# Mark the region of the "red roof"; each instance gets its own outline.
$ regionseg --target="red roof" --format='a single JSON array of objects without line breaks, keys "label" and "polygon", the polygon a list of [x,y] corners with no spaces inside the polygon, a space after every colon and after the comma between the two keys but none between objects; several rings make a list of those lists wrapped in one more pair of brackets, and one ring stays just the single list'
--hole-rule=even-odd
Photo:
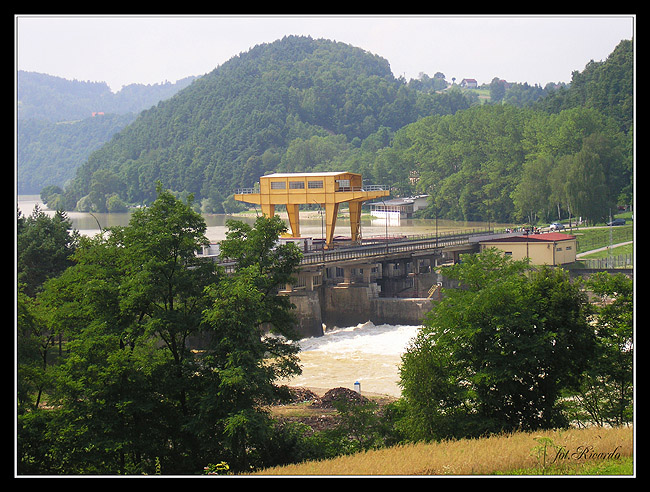
[{"label": "red roof", "polygon": [[506,237],[483,241],[481,243],[492,242],[556,242],[576,239],[576,236],[555,232],[551,232],[549,233],[522,235]]}]

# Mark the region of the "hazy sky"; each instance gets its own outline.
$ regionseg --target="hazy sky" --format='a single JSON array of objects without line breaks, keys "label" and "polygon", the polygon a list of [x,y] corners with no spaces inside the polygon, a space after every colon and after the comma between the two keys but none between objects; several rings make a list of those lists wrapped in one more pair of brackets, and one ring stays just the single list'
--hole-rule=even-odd
[{"label": "hazy sky", "polygon": [[621,40],[633,38],[636,18],[632,14],[604,16],[431,16],[207,16],[55,16],[15,15],[15,69],[44,73],[69,79],[107,83],[114,92],[131,83],[155,84],[207,73],[234,56],[262,43],[270,43],[287,35],[305,35],[345,42],[387,59],[395,76],[403,75],[408,80],[424,72],[430,76],[441,71],[448,81],[474,77],[479,83],[488,83],[495,77],[515,82],[544,85],[549,82],[570,82],[573,70],[582,71],[588,62],[605,60]]}]

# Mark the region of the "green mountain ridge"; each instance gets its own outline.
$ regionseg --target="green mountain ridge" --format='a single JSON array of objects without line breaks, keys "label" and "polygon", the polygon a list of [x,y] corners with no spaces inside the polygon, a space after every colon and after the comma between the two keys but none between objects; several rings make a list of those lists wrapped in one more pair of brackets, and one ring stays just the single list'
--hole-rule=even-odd
[{"label": "green mountain ridge", "polygon": [[125,193],[116,190],[127,202],[136,203],[153,199],[156,179],[172,190],[194,193],[197,198],[207,198],[218,204],[238,187],[250,186],[259,175],[277,169],[290,146],[296,139],[330,138],[326,145],[334,145],[337,136],[344,135],[347,142],[363,140],[383,127],[393,131],[430,113],[429,107],[437,104],[443,114],[469,107],[469,98],[446,95],[432,95],[407,89],[403,82],[394,78],[386,60],[357,48],[332,41],[290,36],[272,43],[260,45],[233,58],[173,97],[142,113],[136,121],[93,155],[79,170],[74,186],[78,198],[90,192],[94,171],[104,169],[124,178]]},{"label": "green mountain ridge", "polygon": [[36,194],[48,186],[63,186],[74,177],[77,168],[85,162],[93,151],[98,149],[120,130],[136,119],[139,112],[171,96],[191,83],[196,77],[187,77],[176,82],[150,85],[130,84],[114,94],[106,83],[74,81],[36,72],[18,71],[16,108],[17,116],[17,176],[16,183],[18,194]]},{"label": "green mountain ridge", "polygon": [[275,42],[259,45],[219,66],[167,100],[143,111],[133,122],[92,153],[56,201],[67,209],[106,211],[108,198],[128,204],[148,203],[155,198],[156,181],[179,194],[192,193],[205,212],[222,212],[227,197],[240,187],[252,186],[264,173],[336,170],[360,171],[368,181],[390,185],[397,196],[417,192],[441,195],[427,213],[467,220],[508,220],[557,213],[576,213],[575,207],[557,195],[534,211],[514,198],[529,162],[548,154],[554,161],[565,155],[577,156],[588,137],[593,137],[588,149],[600,151],[606,192],[599,210],[619,200],[629,204],[632,171],[631,146],[633,58],[632,41],[623,41],[605,62],[590,62],[583,72],[574,72],[571,86],[557,90],[516,84],[507,91],[504,99],[481,103],[474,91],[462,91],[456,86],[433,89],[429,77],[408,81],[394,77],[385,59],[343,43],[306,37],[289,36]]}]

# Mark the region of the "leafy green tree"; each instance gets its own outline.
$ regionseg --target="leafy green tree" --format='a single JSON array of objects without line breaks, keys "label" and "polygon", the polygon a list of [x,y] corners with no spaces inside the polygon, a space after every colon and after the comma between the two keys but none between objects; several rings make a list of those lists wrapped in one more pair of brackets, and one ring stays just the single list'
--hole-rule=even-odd
[{"label": "leafy green tree", "polygon": [[560,391],[565,388],[575,388],[581,373],[594,352],[593,331],[587,322],[588,302],[578,286],[570,282],[566,272],[547,268],[529,272],[525,262],[514,262],[495,250],[488,250],[480,254],[465,256],[460,264],[445,269],[445,276],[459,281],[462,288],[446,291],[446,297],[431,312],[425,321],[423,328],[402,358],[401,381],[408,414],[403,424],[413,439],[434,439],[472,437],[494,432],[551,428],[567,424],[559,402]]},{"label": "leafy green tree", "polygon": [[[159,187],[158,198],[151,206],[135,211],[128,226],[112,228],[97,236],[83,239],[74,256],[75,264],[48,282],[37,300],[39,312],[23,302],[21,328],[32,333],[22,346],[21,398],[25,410],[19,420],[19,468],[22,473],[132,474],[161,472],[167,474],[199,473],[207,463],[226,461],[232,471],[261,465],[270,458],[265,446],[271,436],[279,437],[262,406],[278,398],[277,379],[299,372],[291,303],[277,292],[288,282],[302,255],[294,245],[277,245],[279,234],[287,228],[279,218],[260,218],[254,228],[234,221],[223,245],[223,254],[233,261],[234,270],[227,275],[195,252],[206,242],[204,221],[192,208],[191,197],[184,203]],[[63,334],[66,347],[48,385],[47,407],[36,407],[30,398],[37,390],[35,346],[39,334]],[[36,330],[41,322],[49,331]]]},{"label": "leafy green tree", "polygon": [[505,82],[497,77],[492,79],[489,87],[490,89],[490,101],[493,103],[500,103],[504,98],[506,93],[506,89]]},{"label": "leafy green tree", "polygon": [[24,217],[19,210],[17,218],[17,232],[16,253],[17,279],[18,283],[26,294],[32,297],[40,290],[42,285],[46,280],[57,276],[72,264],[70,257],[76,249],[79,239],[79,233],[72,230],[72,226],[65,212],[59,210],[51,217],[37,206],[29,217]]},{"label": "leafy green tree", "polygon": [[529,224],[536,224],[538,218],[542,220],[548,219],[549,203],[549,198],[551,195],[551,188],[549,178],[550,173],[554,166],[553,159],[547,156],[532,161],[528,161],[524,164],[520,181],[511,195],[518,218],[527,218]]},{"label": "leafy green tree", "polygon": [[575,214],[595,223],[604,220],[612,206],[612,202],[609,196],[605,173],[599,156],[595,153],[584,150],[572,156],[572,164],[566,177],[568,184],[568,192],[571,197]]},{"label": "leafy green tree", "polygon": [[203,329],[210,339],[202,362],[206,367],[205,376],[209,382],[201,399],[200,412],[206,417],[199,435],[223,435],[222,449],[218,450],[233,469],[244,470],[253,464],[257,465],[264,454],[265,443],[272,434],[272,422],[262,406],[278,399],[279,392],[274,383],[277,379],[299,373],[297,354],[299,347],[290,341],[297,338],[290,302],[286,296],[278,295],[278,290],[291,281],[293,272],[302,258],[299,249],[292,243],[277,245],[279,235],[286,230],[286,225],[277,215],[272,218],[259,217],[254,226],[238,221],[229,221],[227,237],[221,244],[221,257],[234,262],[233,272],[208,288],[210,303],[203,316]]},{"label": "leafy green tree", "polygon": [[183,204],[168,192],[159,190],[159,197],[153,205],[135,212],[128,227],[119,227],[93,238],[85,238],[75,255],[75,265],[50,282],[40,299],[52,330],[65,334],[67,357],[56,369],[56,385],[47,402],[57,409],[48,413],[51,450],[64,473],[135,473],[150,470],[154,457],[159,457],[167,470],[182,472],[190,469],[200,455],[194,436],[183,428],[192,414],[192,392],[201,388],[192,381],[198,371],[189,346],[190,337],[198,335],[205,301],[203,288],[217,279],[212,263],[199,260],[195,253],[205,242],[205,224],[200,216],[191,210],[191,203]]},{"label": "leafy green tree", "polygon": [[38,409],[44,392],[49,386],[50,380],[48,368],[50,364],[49,355],[56,342],[56,334],[48,328],[40,316],[33,299],[27,296],[24,292],[18,291],[16,307],[17,341],[16,349],[17,361],[17,383],[18,413],[22,414],[33,409]]},{"label": "leafy green tree", "polygon": [[634,352],[633,313],[633,281],[622,274],[611,275],[605,272],[600,272],[589,279],[588,286],[597,298],[595,318],[596,336],[598,347],[597,353],[585,374],[579,391],[570,395],[578,402],[575,418],[598,425],[622,425],[631,422],[633,418],[633,374]]}]

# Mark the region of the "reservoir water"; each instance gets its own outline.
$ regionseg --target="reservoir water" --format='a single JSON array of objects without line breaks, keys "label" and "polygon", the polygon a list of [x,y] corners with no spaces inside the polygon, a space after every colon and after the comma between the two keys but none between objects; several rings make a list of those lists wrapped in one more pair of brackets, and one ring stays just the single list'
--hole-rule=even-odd
[{"label": "reservoir water", "polygon": [[[489,226],[496,228],[511,227],[511,224],[489,224],[485,222],[463,222],[446,220],[420,219],[402,219],[398,221],[362,216],[361,225],[361,233],[364,238],[382,236],[411,235],[443,233],[476,229],[485,229]],[[72,224],[72,227],[84,235],[93,235],[99,233],[99,226],[103,229],[114,226],[126,226],[129,222],[131,213],[102,213],[66,212]],[[252,214],[241,215],[209,214],[202,214],[207,226],[206,236],[212,242],[217,242],[224,239],[227,231],[226,221],[230,219],[240,220],[252,224],[256,221],[256,216]],[[318,211],[301,212],[300,224],[302,237],[322,238],[324,226],[322,218]],[[55,212],[46,208],[38,195],[19,195],[17,200],[18,206],[24,216],[29,216],[37,204],[43,212],[53,215]],[[339,216],[336,223],[335,235],[350,237],[350,228],[348,214],[344,210]],[[288,224],[286,213],[280,213]]]},{"label": "reservoir water", "polygon": [[[418,326],[396,326],[386,325],[376,326],[371,323],[345,327],[326,327],[325,336],[300,340],[303,374],[285,382],[290,385],[326,390],[336,387],[354,388],[355,382],[359,382],[362,392],[399,396],[399,366],[402,355],[419,328]],[[403,219],[398,224],[379,219],[363,218],[361,227],[363,236],[433,234],[438,227],[438,232],[485,228],[488,224],[480,222],[462,222],[425,220]],[[97,213],[67,212],[72,227],[85,235],[93,235],[99,232],[99,225],[103,228],[120,225],[128,225],[131,213]],[[227,230],[226,221],[232,217],[253,224],[256,216],[232,216],[213,214],[203,214],[207,227],[206,235],[211,242],[217,242],[225,238]],[[323,225],[318,212],[311,212],[301,219],[302,236],[320,238]],[[37,195],[18,196],[18,207],[24,216],[29,216],[36,205],[50,215],[55,212],[46,209]],[[335,234],[349,237],[349,223],[344,214],[338,219]]]}]

